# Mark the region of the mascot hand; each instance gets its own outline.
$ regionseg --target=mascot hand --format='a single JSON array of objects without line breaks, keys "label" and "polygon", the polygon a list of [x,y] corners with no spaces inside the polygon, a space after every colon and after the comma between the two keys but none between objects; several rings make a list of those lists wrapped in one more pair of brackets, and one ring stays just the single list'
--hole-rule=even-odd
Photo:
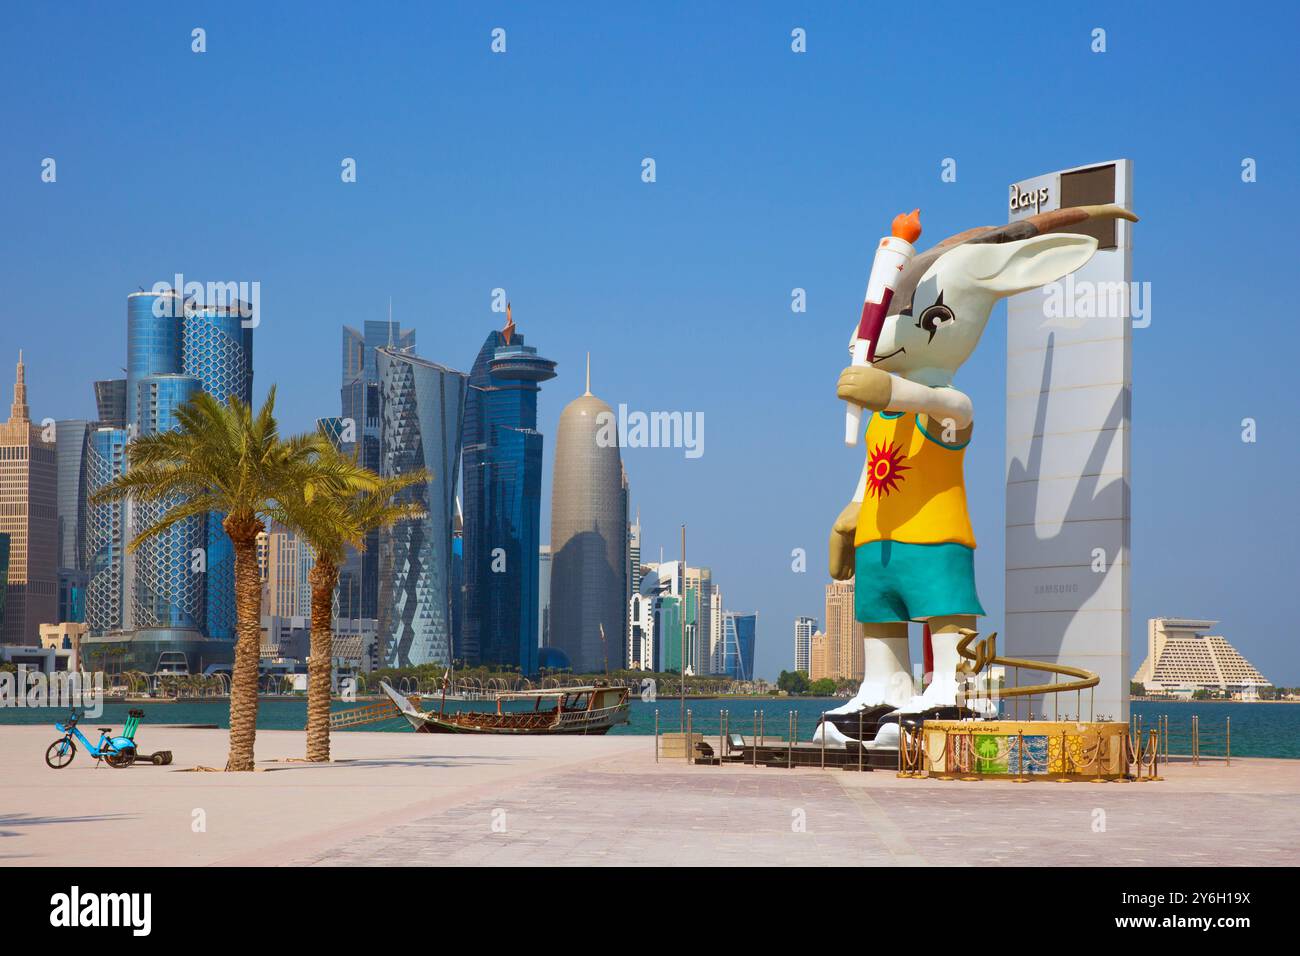
[{"label": "mascot hand", "polygon": [[859,502],[851,502],[842,511],[836,521],[831,532],[829,546],[829,575],[835,580],[847,580],[853,577],[855,566],[855,555],[854,542],[858,513],[861,506]]},{"label": "mascot hand", "polygon": [[889,406],[892,392],[892,378],[889,372],[870,366],[854,366],[843,369],[837,384],[837,396],[841,399],[855,404],[872,411],[883,411]]}]

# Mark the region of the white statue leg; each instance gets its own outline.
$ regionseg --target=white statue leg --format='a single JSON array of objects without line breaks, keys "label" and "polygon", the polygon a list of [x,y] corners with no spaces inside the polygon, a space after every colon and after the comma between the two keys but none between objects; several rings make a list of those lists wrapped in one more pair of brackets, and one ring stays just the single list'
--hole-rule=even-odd
[{"label": "white statue leg", "polygon": [[907,624],[903,622],[857,624],[858,631],[864,642],[864,679],[857,693],[847,704],[829,711],[831,713],[853,713],[864,707],[872,707],[885,704],[897,708],[911,699],[914,689],[910,672],[910,660],[908,648]]},{"label": "white statue leg", "polygon": [[961,660],[956,648],[962,637],[960,632],[962,628],[974,629],[975,617],[966,615],[952,615],[930,619],[933,668],[930,684],[922,694],[914,697],[901,709],[905,713],[916,713],[935,707],[956,705],[958,691],[957,668]]}]

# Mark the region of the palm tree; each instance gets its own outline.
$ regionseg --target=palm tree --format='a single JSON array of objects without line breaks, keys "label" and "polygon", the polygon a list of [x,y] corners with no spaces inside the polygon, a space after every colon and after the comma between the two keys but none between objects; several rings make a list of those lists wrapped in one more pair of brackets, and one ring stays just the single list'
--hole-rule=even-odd
[{"label": "palm tree", "polygon": [[423,517],[425,508],[401,493],[412,487],[428,483],[432,477],[424,470],[384,478],[358,464],[356,457],[343,454],[328,443],[314,461],[314,474],[301,485],[301,493],[280,500],[274,517],[299,533],[315,552],[315,564],[309,575],[311,590],[311,628],[308,673],[307,737],[306,760],[316,762],[330,761],[329,722],[331,698],[331,679],[333,595],[349,548],[364,550],[367,532],[392,526],[399,521]]},{"label": "palm tree", "polygon": [[310,472],[314,460],[329,441],[316,434],[281,440],[274,414],[275,387],[271,388],[259,412],[233,395],[226,405],[202,392],[177,410],[178,429],[136,437],[128,447],[128,470],[95,493],[92,502],[127,499],[163,506],[162,518],[138,533],[128,546],[133,553],[144,540],[157,536],[188,518],[223,513],[222,525],[233,545],[236,607],[236,644],[230,690],[230,738],[226,771],[253,771],[258,694],[261,586],[257,557],[257,538],[279,498],[292,494]]}]

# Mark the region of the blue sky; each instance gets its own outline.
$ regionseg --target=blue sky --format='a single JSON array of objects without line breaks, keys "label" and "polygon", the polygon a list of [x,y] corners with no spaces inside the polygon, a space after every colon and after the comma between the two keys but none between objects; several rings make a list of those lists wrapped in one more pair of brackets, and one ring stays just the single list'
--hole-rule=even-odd
[{"label": "blue sky", "polygon": [[[956,5],[747,4],[649,4],[618,12],[611,5],[390,5],[8,4],[0,34],[0,361],[25,349],[34,416],[93,417],[92,379],[115,376],[125,361],[125,295],[169,277],[260,281],[263,323],[256,333],[256,393],[278,382],[282,420],[293,429],[338,411],[339,327],[387,314],[417,328],[421,354],[465,369],[500,316],[490,310],[492,288],[506,288],[521,332],[560,368],[541,393],[541,428],[551,440],[562,404],[581,392],[583,353],[591,349],[593,391],[614,405],[704,412],[705,455],[688,461],[680,450],[630,449],[624,455],[650,555],[676,555],[679,524],[689,524],[688,558],[711,565],[730,609],[759,611],[759,674],[790,666],[792,619],[802,612],[822,618],[826,530],[855,485],[860,451],[845,449],[835,388],[877,240],[896,211],[921,206],[927,241],[1005,217],[1006,184],[1044,171],[1124,156],[1135,161],[1135,279],[1152,283],[1152,325],[1133,334],[1133,665],[1138,664],[1148,616],[1207,616],[1274,681],[1297,685],[1297,489],[1295,252],[1298,211],[1293,8],[1262,3],[1239,15],[1218,4],[1164,13],[1156,5],[1092,4],[1087,11],[1024,3],[975,10]],[[1002,628],[1005,332],[999,307],[978,351],[956,380],[975,402],[977,429],[966,464],[989,628]],[[807,54],[790,52],[792,28],[807,29]],[[358,182],[340,182],[342,158],[357,159]],[[790,312],[792,288],[807,289],[808,312]],[[808,549],[808,573],[790,571],[794,547]],[[192,28],[206,29],[208,53],[191,53]],[[57,159],[57,183],[40,182],[43,158]],[[1258,182],[1241,182],[1242,158],[1258,161]],[[1258,420],[1258,442],[1240,441],[1244,417]],[[506,29],[506,54],[489,51],[494,27]],[[656,159],[657,183],[641,182],[642,158]],[[1107,30],[1107,52],[1090,52],[1093,28]],[[940,163],[957,160],[957,182],[940,182]]]}]

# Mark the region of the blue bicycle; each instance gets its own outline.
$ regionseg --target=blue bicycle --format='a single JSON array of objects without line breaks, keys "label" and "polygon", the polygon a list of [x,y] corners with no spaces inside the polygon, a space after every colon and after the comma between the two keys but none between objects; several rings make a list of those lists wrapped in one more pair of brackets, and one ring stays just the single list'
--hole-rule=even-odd
[{"label": "blue bicycle", "polygon": [[101,737],[97,745],[93,745],[76,726],[84,714],[84,710],[73,709],[69,718],[63,723],[56,723],[54,727],[65,736],[50,745],[45,756],[46,764],[53,769],[61,769],[69,765],[76,754],[76,745],[72,738],[78,738],[97,761],[101,759],[112,768],[128,768],[134,763],[137,753],[134,740],[128,736],[110,737],[112,728],[99,728]]}]

